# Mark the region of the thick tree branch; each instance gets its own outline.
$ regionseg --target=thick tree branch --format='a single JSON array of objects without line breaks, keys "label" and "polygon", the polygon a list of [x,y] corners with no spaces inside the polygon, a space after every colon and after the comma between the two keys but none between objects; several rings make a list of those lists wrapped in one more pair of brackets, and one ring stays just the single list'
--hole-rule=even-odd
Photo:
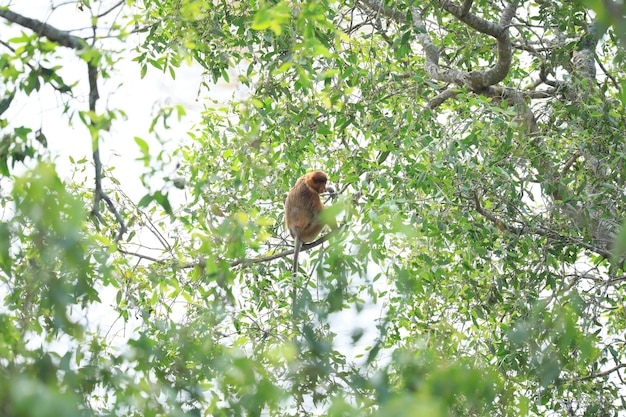
[{"label": "thick tree branch", "polygon": [[412,15],[413,25],[416,31],[416,38],[422,47],[426,58],[424,68],[428,75],[435,80],[462,86],[469,84],[469,75],[465,72],[447,68],[442,68],[439,64],[439,51],[428,33],[426,25],[417,8],[412,8]]},{"label": "thick tree branch", "polygon": [[460,10],[460,14],[461,16],[465,16],[469,11],[470,10],[473,3],[473,0],[465,0],[462,5]]},{"label": "thick tree branch", "polygon": [[571,61],[572,65],[572,73],[583,79],[587,79],[590,87],[595,80],[596,74],[595,49],[598,42],[603,33],[602,33],[600,29],[602,25],[596,16],[596,20],[594,21],[586,28],[585,35],[579,40],[576,48],[573,52]]},{"label": "thick tree branch", "polygon": [[[517,109],[519,116],[519,124],[525,128],[527,135],[535,137],[534,140],[538,144],[543,144],[543,139],[537,137],[538,127],[535,115],[532,110],[524,100],[524,98],[517,90],[504,87],[491,86],[486,88],[482,91],[482,94],[487,97],[493,98],[495,103],[499,103],[503,100],[507,100],[511,104]],[[547,163],[547,162],[541,162],[547,164],[543,168],[543,172],[551,171],[552,165]]]},{"label": "thick tree branch", "polygon": [[454,16],[459,20],[476,30],[487,35],[497,38],[502,35],[503,27],[493,22],[489,21],[469,12],[469,8],[465,10],[465,5],[461,6],[449,0],[436,0],[435,2],[442,8]]},{"label": "thick tree branch", "polygon": [[[442,68],[439,64],[439,52],[429,35],[425,23],[416,7],[411,8],[412,22],[416,32],[416,38],[422,47],[426,58],[425,69],[429,76],[436,80],[448,83],[453,83],[479,93],[485,88],[504,80],[510,69],[513,48],[509,36],[509,26],[517,8],[518,0],[511,1],[503,11],[498,23],[491,22],[475,15],[470,12],[473,1],[466,0],[461,6],[445,0],[438,0],[439,5],[464,23],[480,32],[493,37],[497,40],[497,50],[498,58],[494,67],[487,70],[474,71],[470,73],[448,68]],[[381,0],[359,0],[359,3],[372,12],[385,16],[399,24],[407,23],[406,14],[386,5]]]},{"label": "thick tree branch", "polygon": [[436,108],[448,99],[454,97],[459,94],[459,91],[456,91],[452,89],[446,89],[433,98],[428,101],[427,108],[431,109],[435,109]]},{"label": "thick tree branch", "polygon": [[363,5],[368,9],[376,13],[384,16],[400,24],[407,23],[406,15],[403,13],[393,8],[385,6],[384,1],[374,0],[359,0],[359,3]]},{"label": "thick tree branch", "polygon": [[69,32],[60,30],[46,23],[20,15],[8,9],[0,9],[0,17],[3,17],[10,22],[14,23],[29,29],[41,36],[48,38],[48,39],[61,45],[72,49],[79,50],[87,47],[87,43],[82,38],[71,35]]},{"label": "thick tree branch", "polygon": [[[470,13],[472,2],[467,0],[460,6],[444,0],[439,2],[442,7],[450,12],[458,19],[481,32],[494,37],[498,43],[498,59],[494,68],[488,70],[474,71],[470,73],[450,68],[444,68],[439,65],[439,50],[430,37],[425,23],[417,7],[411,7],[412,23],[415,29],[417,42],[422,46],[425,57],[425,71],[432,79],[465,87],[474,92],[481,93],[484,88],[497,83],[506,77],[510,68],[513,50],[508,33],[508,28],[517,8],[517,1],[510,2],[508,7],[503,11],[498,24],[482,19]],[[406,15],[390,7],[385,6],[383,2],[376,0],[360,0],[359,3],[372,12],[383,15],[400,24],[407,23]],[[433,103],[438,105],[443,102],[436,99]],[[445,94],[438,99],[449,99]]]},{"label": "thick tree branch", "polygon": [[483,88],[496,84],[504,79],[509,72],[512,58],[512,45],[509,36],[509,26],[517,8],[518,0],[512,0],[502,12],[499,23],[495,23],[481,18],[469,12],[467,5],[459,6],[450,1],[440,0],[438,2],[442,8],[454,15],[459,20],[476,30],[480,32],[496,39],[497,43],[497,61],[494,67],[488,70],[478,71],[474,71],[469,74],[470,84],[469,86],[473,91],[478,92]]}]

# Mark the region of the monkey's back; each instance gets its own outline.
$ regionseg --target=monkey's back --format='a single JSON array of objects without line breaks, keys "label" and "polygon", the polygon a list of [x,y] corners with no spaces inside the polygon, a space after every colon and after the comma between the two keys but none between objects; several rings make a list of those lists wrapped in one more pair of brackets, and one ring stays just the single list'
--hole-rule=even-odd
[{"label": "monkey's back", "polygon": [[286,226],[292,237],[299,236],[302,241],[308,242],[314,240],[324,226],[319,220],[320,214],[324,207],[320,199],[319,194],[313,191],[307,186],[305,177],[301,177],[288,195],[285,204],[285,216]]}]

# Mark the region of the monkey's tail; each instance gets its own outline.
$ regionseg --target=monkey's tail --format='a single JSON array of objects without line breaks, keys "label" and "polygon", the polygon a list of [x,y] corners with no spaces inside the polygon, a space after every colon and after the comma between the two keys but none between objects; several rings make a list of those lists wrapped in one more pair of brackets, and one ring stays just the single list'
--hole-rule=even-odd
[{"label": "monkey's tail", "polygon": [[297,274],[298,270],[298,258],[299,254],[302,244],[302,242],[298,235],[295,239],[294,259],[293,260],[293,274]]}]

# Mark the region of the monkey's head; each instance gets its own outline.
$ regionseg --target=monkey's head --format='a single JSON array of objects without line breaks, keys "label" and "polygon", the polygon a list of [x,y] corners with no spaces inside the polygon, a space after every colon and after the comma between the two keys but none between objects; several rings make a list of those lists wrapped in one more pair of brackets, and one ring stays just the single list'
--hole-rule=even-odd
[{"label": "monkey's head", "polygon": [[308,187],[314,191],[319,194],[326,192],[326,186],[328,178],[324,172],[319,171],[315,171],[305,175],[305,180]]}]

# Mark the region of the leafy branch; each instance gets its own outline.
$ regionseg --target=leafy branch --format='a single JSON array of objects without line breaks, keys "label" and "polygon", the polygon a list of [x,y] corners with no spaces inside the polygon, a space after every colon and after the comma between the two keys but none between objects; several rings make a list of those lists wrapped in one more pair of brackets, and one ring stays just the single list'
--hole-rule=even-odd
[{"label": "leafy branch", "polygon": [[620,363],[614,367],[601,372],[595,373],[581,377],[575,378],[574,381],[579,382],[593,379],[598,378],[606,377],[614,372],[618,371],[623,368],[626,368],[626,363]]},{"label": "leafy branch", "polygon": [[[260,263],[268,262],[277,259],[291,255],[294,253],[294,249],[289,249],[274,254],[251,258],[243,258],[232,261],[228,264],[229,268],[234,268],[238,266],[244,267]],[[132,256],[154,263],[162,265],[174,265],[177,263],[169,259],[161,259],[135,252],[126,250],[119,247],[117,251],[125,255]],[[322,244],[338,233],[344,228],[342,226],[331,231],[325,235],[314,241],[309,243],[304,243],[301,248],[301,252],[309,250]],[[176,265],[180,269],[188,269],[196,267],[203,267],[207,264],[205,258],[199,260]]]},{"label": "leafy branch", "polygon": [[[11,22],[31,30],[39,36],[44,37],[62,46],[82,52],[94,46],[89,46],[85,39],[78,37],[39,20],[26,17],[5,8],[0,10],[0,16]],[[91,211],[91,215],[104,223],[99,206],[103,200],[119,225],[118,233],[115,240],[119,242],[127,231],[127,227],[119,211],[111,199],[102,187],[102,165],[99,150],[98,132],[99,128],[92,118],[89,125],[92,136],[92,143],[95,172],[95,186],[93,206]],[[97,102],[99,98],[98,87],[98,73],[97,58],[86,58],[89,87],[89,111],[95,115]],[[124,2],[120,2],[115,7],[121,6]]]},{"label": "leafy branch", "polygon": [[606,259],[610,259],[612,255],[610,251],[601,247],[589,243],[580,238],[563,235],[556,231],[540,225],[536,226],[529,223],[522,223],[521,227],[514,226],[506,222],[483,207],[477,194],[475,192],[472,196],[475,209],[480,215],[484,217],[496,226],[501,232],[507,232],[519,235],[529,232],[535,233],[536,235],[553,238],[569,244],[574,244],[582,247],[601,256]]},{"label": "leafy branch", "polygon": [[[294,249],[289,249],[275,254],[254,258],[250,258],[237,260],[233,262],[228,266],[235,267],[240,265],[247,266],[259,263],[266,262],[276,259],[280,258],[285,257],[294,253]],[[304,243],[301,248],[301,252],[311,249],[318,246],[327,241],[333,236],[337,234],[343,227],[338,228],[333,230],[313,242],[308,243]]]}]

